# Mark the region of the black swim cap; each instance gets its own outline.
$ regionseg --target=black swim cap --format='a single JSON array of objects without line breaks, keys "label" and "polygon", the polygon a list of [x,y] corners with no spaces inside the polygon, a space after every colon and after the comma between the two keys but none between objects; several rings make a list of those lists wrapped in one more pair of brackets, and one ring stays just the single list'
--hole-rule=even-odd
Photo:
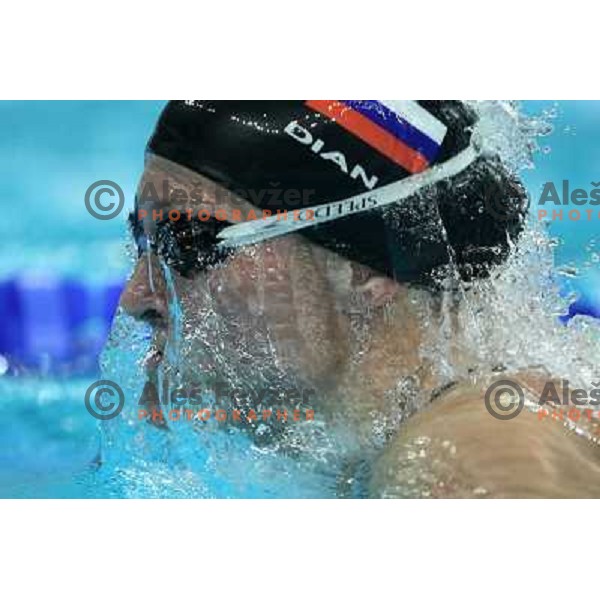
[{"label": "black swim cap", "polygon": [[[389,184],[413,178],[447,163],[469,149],[477,114],[460,101],[171,101],[166,105],[148,145],[148,151],[199,173],[262,209],[277,211],[317,206],[382,189]],[[311,241],[400,281],[430,284],[450,268],[464,280],[486,276],[492,266],[504,260],[521,229],[525,210],[526,194],[521,184],[511,176],[496,156],[477,156],[468,166],[453,175],[422,187],[404,201],[312,225],[298,232]],[[502,214],[493,209],[502,205]]]}]

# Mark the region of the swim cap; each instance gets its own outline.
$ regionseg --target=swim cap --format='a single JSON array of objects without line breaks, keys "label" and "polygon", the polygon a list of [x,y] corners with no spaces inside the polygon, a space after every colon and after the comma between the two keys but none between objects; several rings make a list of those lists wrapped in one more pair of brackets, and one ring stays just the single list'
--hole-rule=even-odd
[{"label": "swim cap", "polygon": [[[471,108],[459,101],[172,101],[165,107],[148,145],[148,151],[199,173],[260,208],[275,211],[321,207],[321,214],[329,204],[329,216],[298,231],[310,241],[400,281],[430,283],[451,268],[464,280],[487,275],[491,266],[502,261],[508,253],[510,240],[516,238],[522,227],[526,194],[519,182],[509,174],[497,157],[478,155],[470,143],[477,116]],[[402,202],[376,202],[387,189],[394,190],[403,185]],[[489,210],[490,202],[503,207],[502,215]]]}]

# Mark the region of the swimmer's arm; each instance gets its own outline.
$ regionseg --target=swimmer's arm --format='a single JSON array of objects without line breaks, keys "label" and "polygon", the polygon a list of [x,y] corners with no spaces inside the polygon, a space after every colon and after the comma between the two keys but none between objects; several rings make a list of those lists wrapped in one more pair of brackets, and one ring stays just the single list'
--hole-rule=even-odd
[{"label": "swimmer's arm", "polygon": [[370,483],[370,494],[374,497],[434,497],[457,498],[487,497],[502,498],[600,498],[600,448],[551,419],[542,419],[526,409],[512,420],[504,421],[493,418],[487,411],[483,401],[485,390],[468,387],[455,390],[433,403],[430,409],[409,420],[390,442],[375,465]]}]

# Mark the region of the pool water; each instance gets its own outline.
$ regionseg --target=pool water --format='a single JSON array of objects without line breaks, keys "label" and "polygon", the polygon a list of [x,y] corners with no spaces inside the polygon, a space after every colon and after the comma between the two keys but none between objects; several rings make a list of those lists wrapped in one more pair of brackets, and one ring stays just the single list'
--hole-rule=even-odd
[{"label": "pool water", "polygon": [[0,448],[0,497],[27,498],[74,498],[110,495],[109,491],[96,490],[86,486],[86,479],[91,472],[93,463],[98,454],[100,441],[97,422],[87,413],[82,399],[90,382],[84,379],[60,380],[9,378],[0,378],[0,429],[3,433]]},{"label": "pool water", "polygon": [[[0,340],[20,350],[24,361],[43,352],[63,352],[63,370],[35,363],[17,372],[0,366],[0,497],[33,498],[129,498],[134,497],[201,498],[224,497],[267,498],[338,497],[341,472],[356,450],[343,432],[325,432],[318,425],[298,439],[294,452],[276,445],[260,446],[242,430],[192,428],[183,423],[168,432],[136,422],[133,411],[143,381],[138,368],[148,337],[147,332],[135,333],[135,325],[125,319],[116,323],[111,335],[120,339],[104,356],[102,374],[95,371],[98,347],[102,343],[125,273],[131,268],[123,258],[124,220],[111,222],[111,230],[90,221],[80,202],[87,184],[106,175],[88,171],[71,199],[78,210],[52,211],[52,218],[41,228],[46,244],[22,249],[25,233],[6,221],[0,291],[0,311],[4,319]],[[501,360],[508,364],[547,364],[554,374],[579,380],[596,380],[594,360],[600,348],[600,330],[594,317],[600,316],[598,253],[588,249],[587,240],[597,235],[595,224],[553,223],[549,232],[560,240],[550,246],[547,235],[533,230],[527,242],[532,252],[519,257],[493,285],[489,302],[472,311],[481,316],[469,334],[472,345],[479,348],[483,361]],[[524,172],[524,179],[533,194],[549,178],[559,179],[573,171],[568,158],[581,154],[574,176],[582,182],[595,173],[598,119],[581,128],[590,151],[582,153],[581,137],[558,137],[553,154],[543,153],[537,169]],[[535,130],[546,131],[541,119],[531,121],[528,135],[490,107],[487,114],[488,138],[519,167],[528,159]],[[112,378],[124,387],[128,403],[121,416],[101,424],[87,412],[83,398],[90,384],[101,378]],[[149,115],[139,138],[131,139],[131,159],[124,168],[133,190],[147,133],[157,115]],[[576,278],[570,268],[560,284],[550,253],[557,257],[555,264],[579,264],[585,267]],[[32,206],[42,194],[39,189],[27,189],[26,200]],[[32,311],[12,313],[17,295]],[[88,243],[94,224],[105,244]],[[62,300],[68,292],[76,304],[63,311]],[[361,496],[365,492],[352,481],[348,495]],[[63,214],[76,214],[67,230],[61,220]],[[34,267],[36,276],[23,279],[23,272]],[[69,158],[69,170],[74,171],[75,150]],[[32,148],[21,154],[30,165]],[[595,115],[598,107],[585,105],[585,111]],[[49,304],[58,309],[50,320]],[[589,317],[570,319],[576,312]],[[58,322],[62,336],[54,334]],[[64,172],[52,165],[53,174]],[[65,185],[55,186],[62,193]]]},{"label": "pool water", "polygon": [[273,448],[257,447],[246,433],[240,430],[192,432],[186,425],[168,432],[147,425],[139,426],[121,415],[109,423],[101,424],[88,413],[84,401],[85,393],[93,378],[63,380],[4,378],[0,380],[0,428],[3,432],[3,442],[0,448],[0,497],[11,498],[313,498],[334,497],[337,492],[338,463],[325,456],[287,457]]}]

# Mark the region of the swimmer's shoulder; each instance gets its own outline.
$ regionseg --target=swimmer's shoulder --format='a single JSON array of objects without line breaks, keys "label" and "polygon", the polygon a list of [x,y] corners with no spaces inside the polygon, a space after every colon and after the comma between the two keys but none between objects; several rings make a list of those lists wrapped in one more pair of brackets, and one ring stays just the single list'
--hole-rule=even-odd
[{"label": "swimmer's shoulder", "polygon": [[540,419],[536,413],[526,408],[515,417],[507,420],[495,418],[489,411],[484,400],[486,392],[493,383],[510,380],[521,388],[527,402],[535,401],[549,376],[537,370],[493,377],[482,383],[461,382],[443,392],[424,410],[406,422],[390,441],[375,463],[370,484],[370,494],[376,497],[448,497],[463,498],[476,497],[519,498],[528,497],[575,498],[600,497],[600,449],[593,441],[577,434],[571,429],[551,419]]}]

